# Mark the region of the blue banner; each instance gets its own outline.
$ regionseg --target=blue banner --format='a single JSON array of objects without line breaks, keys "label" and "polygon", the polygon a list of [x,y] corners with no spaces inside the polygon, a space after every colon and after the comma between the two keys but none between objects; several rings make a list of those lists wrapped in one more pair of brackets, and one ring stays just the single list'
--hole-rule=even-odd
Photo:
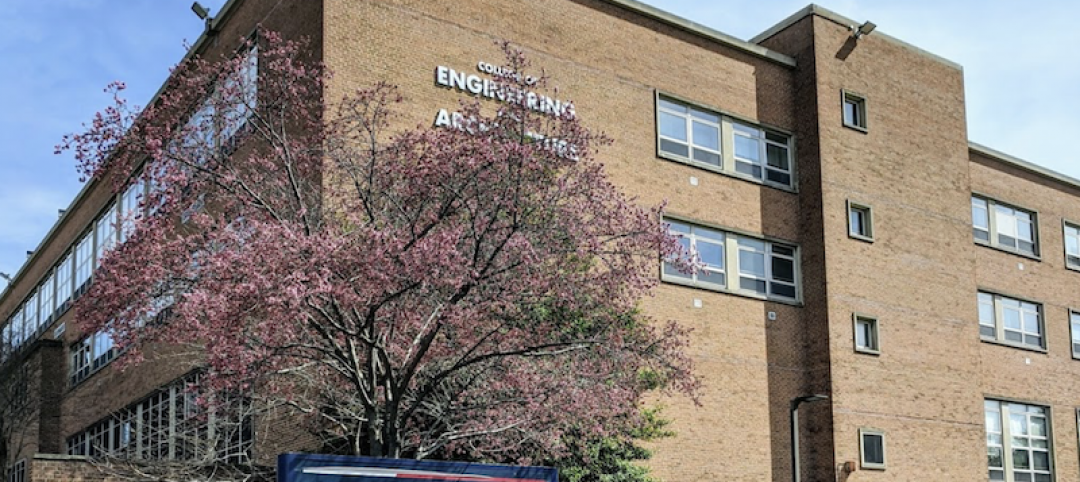
[{"label": "blue banner", "polygon": [[543,467],[496,465],[475,463],[365,457],[291,453],[285,453],[278,456],[278,482],[558,482],[557,469]]}]

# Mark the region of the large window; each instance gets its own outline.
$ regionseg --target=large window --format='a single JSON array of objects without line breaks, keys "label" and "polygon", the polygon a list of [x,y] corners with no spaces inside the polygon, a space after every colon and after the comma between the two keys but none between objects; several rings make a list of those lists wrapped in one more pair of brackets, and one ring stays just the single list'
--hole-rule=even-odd
[{"label": "large window", "polygon": [[118,353],[110,333],[106,330],[101,330],[89,336],[71,348],[71,385],[76,385],[81,382],[116,358]]},{"label": "large window", "polygon": [[99,264],[102,257],[117,244],[117,233],[116,229],[117,217],[117,204],[111,204],[97,220],[95,227],[96,249],[96,258],[95,267]]},{"label": "large window", "polygon": [[679,237],[682,243],[695,257],[700,267],[695,273],[683,273],[670,263],[663,264],[662,280],[719,290],[763,296],[774,299],[793,300],[798,299],[797,266],[797,247],[790,245],[773,242],[678,221],[667,220],[671,234]]},{"label": "large window", "polygon": [[1064,225],[1064,237],[1066,264],[1069,268],[1080,269],[1080,226],[1065,222]]},{"label": "large window", "polygon": [[659,96],[657,109],[658,133],[658,148],[661,156],[720,171],[767,184],[788,187],[793,186],[793,168],[791,136],[744,122],[698,107]]},{"label": "large window", "polygon": [[1001,249],[1034,256],[1038,255],[1035,214],[1029,211],[1003,204],[993,200],[977,196],[972,196],[972,206],[973,232],[976,242],[989,245]]},{"label": "large window", "polygon": [[74,259],[73,252],[69,252],[62,260],[56,268],[56,304],[58,312],[62,312],[71,298],[73,289]]},{"label": "large window", "polygon": [[208,414],[205,407],[197,403],[198,393],[191,387],[197,383],[197,376],[189,376],[156,391],[148,397],[115,413],[67,439],[67,451],[68,455],[106,456],[128,459],[161,460],[179,460],[195,458],[206,458],[212,452],[215,459],[231,463],[247,463],[253,440],[251,421],[251,403],[240,397],[232,397]]},{"label": "large window", "polygon": [[980,330],[981,337],[985,340],[994,340],[1025,347],[1041,349],[1045,348],[1043,332],[1041,306],[1035,303],[986,292],[978,292],[978,306]]},{"label": "large window", "polygon": [[993,400],[986,400],[984,404],[987,439],[987,456],[989,481],[1025,482],[1051,482],[1053,478],[1050,450],[1051,439],[1049,428],[1048,411],[1045,407]]}]

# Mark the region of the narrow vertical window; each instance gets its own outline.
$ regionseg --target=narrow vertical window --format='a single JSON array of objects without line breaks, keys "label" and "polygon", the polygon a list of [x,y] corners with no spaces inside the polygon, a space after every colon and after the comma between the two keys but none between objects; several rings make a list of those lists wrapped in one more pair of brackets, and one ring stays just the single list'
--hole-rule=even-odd
[{"label": "narrow vertical window", "polygon": [[867,128],[867,118],[866,99],[861,95],[846,91],[843,91],[842,96],[843,120],[843,125],[858,130],[866,132]]},{"label": "narrow vertical window", "polygon": [[858,314],[854,314],[853,319],[855,350],[860,353],[875,354],[880,354],[878,320],[871,316]]},{"label": "narrow vertical window", "polygon": [[849,236],[853,238],[868,241],[873,241],[873,223],[871,207],[863,204],[848,201],[848,220]]},{"label": "narrow vertical window", "polygon": [[1064,237],[1066,264],[1068,268],[1080,269],[1080,227],[1066,222],[1064,225]]},{"label": "narrow vertical window", "polygon": [[1070,311],[1070,321],[1071,343],[1071,350],[1073,358],[1080,359],[1080,314],[1074,311]]},{"label": "narrow vertical window", "polygon": [[860,442],[861,463],[862,469],[869,469],[882,470],[886,468],[886,457],[885,434],[882,430],[864,428],[859,430]]}]

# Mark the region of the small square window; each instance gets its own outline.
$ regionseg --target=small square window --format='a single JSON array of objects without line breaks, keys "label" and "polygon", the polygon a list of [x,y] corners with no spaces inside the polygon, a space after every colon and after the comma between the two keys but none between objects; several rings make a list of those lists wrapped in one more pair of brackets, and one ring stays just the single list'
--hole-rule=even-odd
[{"label": "small square window", "polygon": [[866,132],[867,128],[867,120],[866,99],[862,96],[844,90],[842,94],[843,106],[843,122],[844,126]]},{"label": "small square window", "polygon": [[873,220],[871,206],[848,201],[848,220],[849,236],[853,238],[873,242]]},{"label": "small square window", "polygon": [[871,469],[884,470],[886,467],[886,456],[885,435],[884,431],[873,429],[864,428],[859,430],[860,440],[861,465],[863,469]]},{"label": "small square window", "polygon": [[854,314],[853,319],[855,351],[862,353],[875,354],[880,354],[878,320],[870,316],[858,314]]}]

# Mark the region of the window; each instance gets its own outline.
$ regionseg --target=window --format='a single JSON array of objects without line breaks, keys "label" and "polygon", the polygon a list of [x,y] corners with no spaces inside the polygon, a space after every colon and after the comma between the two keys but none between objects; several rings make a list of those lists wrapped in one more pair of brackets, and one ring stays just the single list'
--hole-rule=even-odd
[{"label": "window", "polygon": [[864,428],[859,430],[860,443],[861,465],[863,469],[875,469],[882,470],[886,468],[886,457],[885,434],[882,430]]},{"label": "window", "polygon": [[879,354],[878,327],[878,320],[870,316],[858,314],[853,314],[854,339],[855,345],[855,351],[863,353],[874,354]]},{"label": "window", "polygon": [[142,210],[141,206],[144,188],[144,180],[140,177],[142,173],[136,173],[134,179],[124,192],[121,198],[120,211],[121,224],[120,235],[120,241],[122,242],[129,238],[134,232],[136,224],[141,215]]},{"label": "window", "polygon": [[67,453],[71,455],[108,456],[126,459],[179,460],[198,458],[205,459],[211,451],[215,458],[231,463],[247,462],[253,441],[250,402],[242,397],[227,396],[227,400],[209,414],[196,401],[199,394],[191,387],[199,380],[196,375],[186,377],[158,390],[139,402],[128,406],[67,439]]},{"label": "window", "polygon": [[1032,212],[1002,204],[995,201],[973,195],[972,200],[973,234],[977,243],[989,245],[1001,249],[1034,256],[1038,256],[1035,216]]},{"label": "window", "polygon": [[1035,303],[984,292],[978,292],[978,303],[980,334],[984,340],[995,340],[1026,347],[1041,349],[1045,348],[1042,332],[1042,325],[1041,306]]},{"label": "window", "polygon": [[7,482],[26,482],[27,478],[26,473],[26,460],[23,459],[12,465],[7,475]]},{"label": "window", "polygon": [[1071,349],[1073,358],[1080,359],[1080,313],[1070,310],[1070,322],[1071,344]]},{"label": "window", "polygon": [[71,382],[72,386],[76,385],[81,382],[116,358],[118,352],[115,347],[111,334],[106,330],[101,330],[89,336],[71,348]]},{"label": "window", "polygon": [[116,223],[117,221],[117,205],[111,203],[97,220],[95,227],[95,235],[97,242],[95,268],[100,264],[100,261],[107,251],[114,247],[117,243]]},{"label": "window", "polygon": [[866,99],[861,95],[846,91],[842,91],[843,117],[843,125],[858,130],[865,132],[867,129],[867,120]]},{"label": "window", "polygon": [[1050,453],[1050,441],[1048,413],[1045,407],[987,399],[984,403],[987,438],[987,456],[989,480],[994,481],[1023,482],[1051,482],[1053,478]]},{"label": "window", "polygon": [[848,220],[849,236],[853,238],[868,241],[873,241],[873,223],[871,207],[867,205],[856,203],[848,200]]},{"label": "window", "polygon": [[763,296],[771,299],[794,300],[798,298],[796,275],[797,248],[793,246],[759,239],[676,221],[667,220],[671,234],[679,237],[684,247],[690,251],[700,266],[697,272],[689,274],[680,272],[672,263],[664,263],[662,274],[664,280],[711,289]]},{"label": "window", "polygon": [[75,276],[74,285],[76,288],[76,295],[81,295],[85,290],[92,274],[94,266],[94,231],[90,230],[83,235],[78,241],[75,254]]},{"label": "window", "polygon": [[58,310],[63,310],[66,306],[67,302],[71,299],[73,286],[72,282],[74,271],[74,252],[68,252],[67,254],[56,268],[56,305]]},{"label": "window", "polygon": [[1066,266],[1075,269],[1080,269],[1080,227],[1067,222],[1064,225],[1064,236],[1065,246]]},{"label": "window", "polygon": [[40,320],[38,307],[39,297],[39,292],[35,291],[27,299],[25,306],[23,330],[23,340],[30,341],[33,337],[39,325]]},{"label": "window", "polygon": [[658,128],[658,148],[661,156],[720,171],[767,184],[790,188],[793,184],[791,136],[730,118],[712,111],[658,96],[657,118]]},{"label": "window", "polygon": [[39,319],[42,324],[48,324],[52,316],[55,309],[55,271],[50,271],[43,282],[39,287],[40,299],[40,312]]}]

